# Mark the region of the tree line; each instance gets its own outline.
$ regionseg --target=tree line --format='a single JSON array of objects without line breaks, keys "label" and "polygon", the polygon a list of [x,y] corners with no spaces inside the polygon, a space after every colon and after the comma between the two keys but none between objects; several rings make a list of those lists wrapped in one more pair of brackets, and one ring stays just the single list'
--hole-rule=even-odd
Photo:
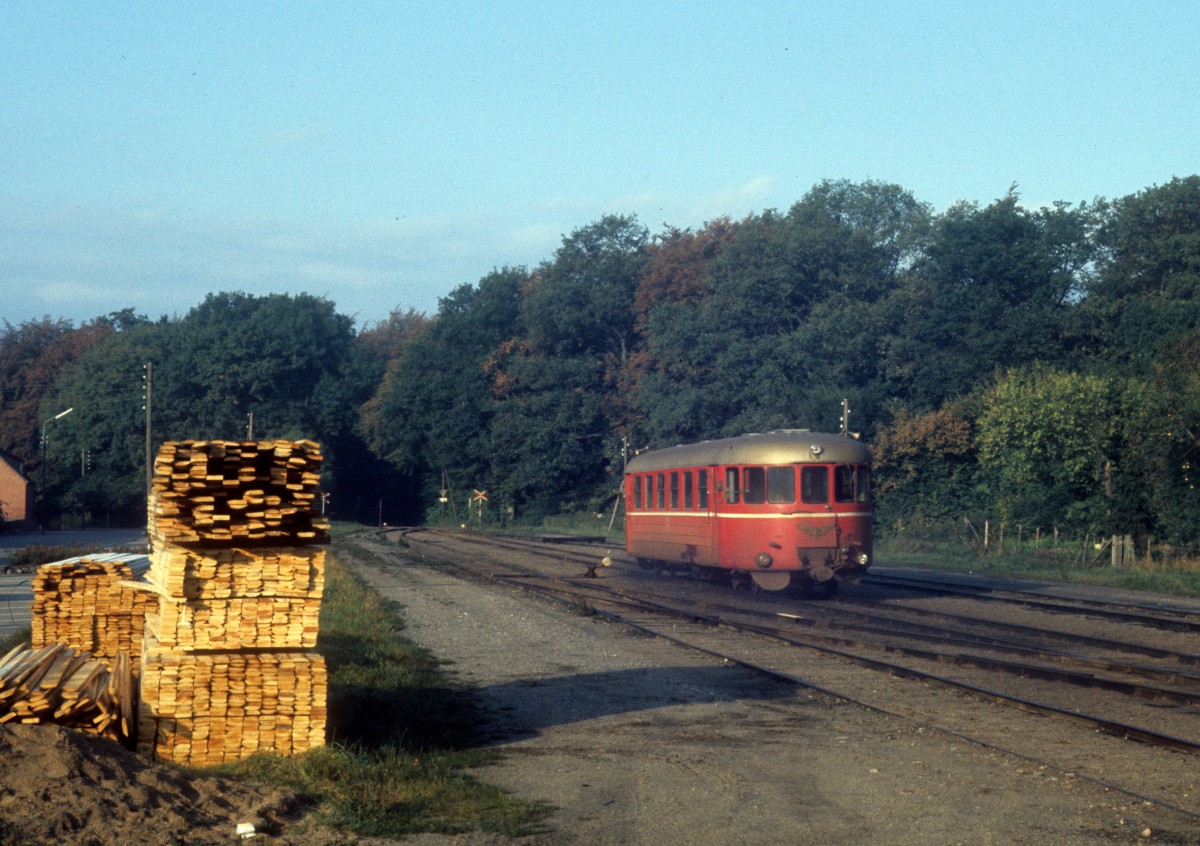
[{"label": "tree line", "polygon": [[144,506],[145,364],[152,363],[152,439],[230,438],[255,437],[313,438],[324,445],[332,513],[348,519],[411,522],[443,512],[442,497],[487,490],[490,507],[521,517],[610,509],[625,456],[636,450],[773,428],[838,429],[845,399],[851,423],[875,455],[880,530],[971,514],[1076,532],[1127,533],[1185,545],[1200,542],[1200,499],[1195,490],[1200,434],[1200,177],[1191,175],[1117,199],[1024,208],[1015,189],[987,205],[961,201],[940,214],[897,184],[822,181],[789,208],[653,234],[633,216],[608,215],[565,236],[554,253],[535,267],[500,268],[447,294],[433,315],[397,310],[385,321],[357,329],[327,298],[214,293],[184,316],[153,321],[127,310],[81,325],[47,319],[6,327],[0,339],[0,447],[28,461],[47,510],[135,520]]}]

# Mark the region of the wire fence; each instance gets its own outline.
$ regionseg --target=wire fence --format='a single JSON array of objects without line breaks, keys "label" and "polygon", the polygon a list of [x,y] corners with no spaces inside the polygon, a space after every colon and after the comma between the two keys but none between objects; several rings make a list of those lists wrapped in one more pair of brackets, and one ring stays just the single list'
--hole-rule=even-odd
[{"label": "wire fence", "polygon": [[1200,551],[1157,542],[1152,538],[1136,538],[1131,535],[1080,535],[1063,532],[1056,527],[1030,526],[982,517],[963,517],[956,520],[901,522],[887,529],[886,535],[894,543],[915,547],[953,547],[973,550],[981,556],[996,555],[1028,556],[1047,559],[1062,567],[1113,567],[1159,571],[1200,571]]}]

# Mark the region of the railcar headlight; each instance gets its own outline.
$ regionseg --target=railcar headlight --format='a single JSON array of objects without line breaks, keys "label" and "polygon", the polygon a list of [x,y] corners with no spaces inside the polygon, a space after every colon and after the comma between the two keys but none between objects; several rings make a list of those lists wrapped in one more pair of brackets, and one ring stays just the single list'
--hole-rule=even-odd
[{"label": "railcar headlight", "polygon": [[870,556],[865,552],[861,552],[857,557],[857,562],[862,566],[867,566],[870,561]]},{"label": "railcar headlight", "polygon": [[768,553],[763,552],[758,554],[755,559],[756,565],[761,568],[768,568],[772,566],[773,562],[772,556]]}]

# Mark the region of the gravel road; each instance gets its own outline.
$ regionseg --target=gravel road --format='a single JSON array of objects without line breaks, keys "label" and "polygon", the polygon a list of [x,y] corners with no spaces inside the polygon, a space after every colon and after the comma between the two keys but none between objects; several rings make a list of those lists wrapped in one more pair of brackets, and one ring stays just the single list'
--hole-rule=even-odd
[{"label": "gravel road", "polygon": [[404,841],[423,846],[505,844],[792,844],[918,846],[961,844],[1052,844],[1141,843],[1200,844],[1200,823],[1058,772],[864,709],[778,683],[591,616],[577,614],[502,586],[464,581],[393,546],[371,545],[392,567],[355,566],[380,593],[402,604],[407,636],[449,662],[456,680],[477,690],[487,716],[486,735],[504,758],[479,776],[524,797],[554,804],[548,833],[514,839],[489,835],[423,836]]}]

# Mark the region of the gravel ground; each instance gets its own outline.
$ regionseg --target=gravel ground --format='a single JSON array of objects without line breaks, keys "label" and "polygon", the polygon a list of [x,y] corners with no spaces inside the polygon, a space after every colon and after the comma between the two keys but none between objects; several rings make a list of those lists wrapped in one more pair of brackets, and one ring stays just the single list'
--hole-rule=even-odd
[{"label": "gravel ground", "polygon": [[504,758],[479,776],[526,798],[554,804],[548,833],[515,839],[487,835],[423,836],[406,840],[422,846],[504,844],[885,844],[889,846],[963,844],[1060,844],[1145,843],[1200,844],[1200,823],[1060,773],[866,710],[779,684],[595,617],[580,615],[500,586],[472,583],[407,558],[393,546],[375,545],[375,550],[398,565],[386,569],[358,566],[359,572],[382,594],[402,604],[407,635],[447,661],[458,681],[476,688],[488,716],[487,735]]}]

